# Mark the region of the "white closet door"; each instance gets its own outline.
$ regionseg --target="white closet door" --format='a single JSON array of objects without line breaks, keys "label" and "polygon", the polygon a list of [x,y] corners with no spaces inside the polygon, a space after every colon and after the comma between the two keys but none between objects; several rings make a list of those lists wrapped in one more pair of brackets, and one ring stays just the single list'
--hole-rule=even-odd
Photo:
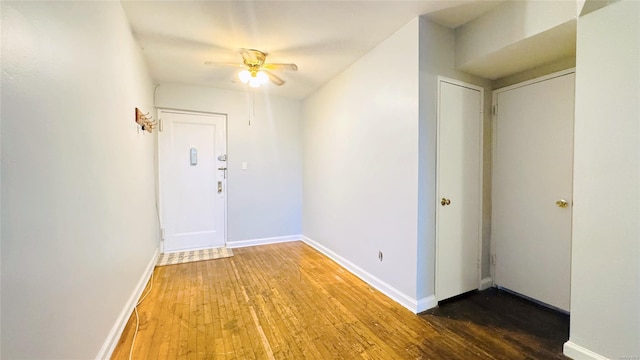
[{"label": "white closet door", "polygon": [[569,312],[570,302],[570,271],[572,196],[574,92],[574,73],[563,73],[544,80],[514,86],[494,92],[494,98],[497,108],[494,137],[493,194],[492,236],[495,254],[495,284]]},{"label": "white closet door", "polygon": [[479,288],[479,255],[481,210],[482,156],[482,114],[483,92],[481,88],[451,80],[441,78],[439,82],[437,184],[438,191],[437,222],[436,296],[439,301]]}]

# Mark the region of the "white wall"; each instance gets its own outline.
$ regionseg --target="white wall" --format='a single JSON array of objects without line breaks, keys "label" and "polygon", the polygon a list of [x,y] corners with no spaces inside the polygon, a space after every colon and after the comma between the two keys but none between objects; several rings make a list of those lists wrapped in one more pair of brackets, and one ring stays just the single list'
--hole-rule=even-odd
[{"label": "white wall", "polygon": [[485,88],[485,95],[483,173],[483,209],[482,277],[489,277],[489,254],[491,215],[491,117],[489,111],[491,100],[490,96],[491,92],[490,81],[458,71],[454,68],[455,56],[455,36],[454,31],[434,23],[421,17],[419,32],[420,73],[420,111],[419,130],[420,138],[419,191],[420,195],[419,222],[418,277],[417,289],[418,299],[435,294],[435,215],[437,203],[436,184],[436,140],[437,118],[437,76],[443,76],[481,86]]},{"label": "white wall", "polygon": [[572,278],[570,340],[565,346],[565,354],[577,359],[595,358],[589,351],[611,359],[628,359],[640,357],[640,187],[640,26],[640,2],[628,0],[614,3],[580,18],[578,24],[575,125],[573,236],[572,255]]},{"label": "white wall", "polygon": [[[437,93],[437,76],[441,75],[486,87],[490,95],[490,81],[462,73],[454,69],[454,31],[420,18],[416,18],[310,97],[304,103],[304,159],[303,234],[309,242],[318,245],[348,266],[359,275],[410,309],[419,311],[434,305],[435,253],[435,141]],[[485,218],[485,236],[484,259],[488,259],[490,234],[489,206]],[[490,116],[486,115],[486,147],[490,150]],[[485,196],[489,198],[490,171],[485,171],[486,178]],[[489,276],[488,261],[484,260],[484,276]],[[490,153],[487,149],[485,166],[490,166]],[[385,254],[382,263],[377,256],[379,250]],[[491,101],[488,97],[485,102],[488,110]]]},{"label": "white wall", "polygon": [[518,1],[507,1],[468,23],[456,29],[456,49],[455,62],[458,69],[494,79],[506,76],[564,58],[573,56],[575,52],[575,21],[578,4],[574,1],[553,1],[522,0]]},{"label": "white wall", "polygon": [[134,121],[134,107],[149,111],[153,110],[152,85],[139,49],[134,40],[119,2],[2,2],[2,108],[1,225],[2,359],[87,359],[96,357],[157,250],[158,230],[154,201],[154,137],[138,131]]},{"label": "white wall", "polygon": [[501,49],[576,18],[577,14],[577,4],[573,1],[563,1],[551,3],[540,1],[508,1],[485,14],[459,28],[457,32],[456,57],[456,64],[462,65],[469,61],[481,58]]},{"label": "white wall", "polygon": [[[269,95],[263,87],[255,92],[255,116],[249,125],[254,99],[249,91],[235,91],[175,84],[161,84],[156,91],[156,107],[227,114],[228,151],[227,218],[227,238],[229,246],[235,246],[243,241],[301,235],[302,183],[302,117],[300,100],[290,99]],[[247,170],[241,170],[242,161],[247,163]],[[243,89],[243,85],[238,84],[239,89]]]},{"label": "white wall", "polygon": [[[416,298],[416,269],[418,185],[418,21],[415,19],[368,53],[361,59],[304,101],[303,236],[343,258],[415,302]],[[382,263],[378,258],[378,250],[385,254]]]}]

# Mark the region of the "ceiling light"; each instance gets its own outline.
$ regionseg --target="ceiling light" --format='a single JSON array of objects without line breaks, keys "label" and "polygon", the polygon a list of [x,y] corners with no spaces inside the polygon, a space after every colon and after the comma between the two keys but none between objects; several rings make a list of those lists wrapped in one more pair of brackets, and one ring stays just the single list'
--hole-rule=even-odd
[{"label": "ceiling light", "polygon": [[247,70],[242,70],[238,75],[239,79],[244,83],[250,82],[249,81],[251,77],[252,77],[251,72]]},{"label": "ceiling light", "polygon": [[237,74],[239,78],[243,83],[248,83],[249,86],[256,88],[261,85],[265,84],[269,81],[269,77],[265,72],[261,70],[257,71],[253,69],[249,70],[246,69]]},{"label": "ceiling light", "polygon": [[260,84],[265,84],[267,83],[269,79],[267,75],[264,71],[258,71],[256,75],[256,78],[259,80]]},{"label": "ceiling light", "polygon": [[258,77],[254,77],[252,76],[248,81],[249,86],[252,87],[256,88],[260,86],[261,83],[259,78]]}]

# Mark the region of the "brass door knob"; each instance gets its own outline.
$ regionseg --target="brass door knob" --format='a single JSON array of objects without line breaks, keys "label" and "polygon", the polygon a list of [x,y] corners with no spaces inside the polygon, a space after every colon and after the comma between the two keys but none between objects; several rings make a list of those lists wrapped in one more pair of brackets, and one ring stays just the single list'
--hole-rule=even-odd
[{"label": "brass door knob", "polygon": [[562,208],[567,208],[568,206],[568,202],[566,200],[562,199],[559,200],[555,202],[556,206]]},{"label": "brass door knob", "polygon": [[442,206],[445,206],[450,205],[451,201],[451,200],[446,198],[442,198],[440,203],[441,203]]}]

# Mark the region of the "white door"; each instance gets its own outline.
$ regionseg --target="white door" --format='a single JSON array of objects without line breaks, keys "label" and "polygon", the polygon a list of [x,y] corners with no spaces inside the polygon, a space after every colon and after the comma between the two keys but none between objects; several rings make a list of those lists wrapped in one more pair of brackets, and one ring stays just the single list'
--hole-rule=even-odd
[{"label": "white door", "polygon": [[482,136],[482,117],[483,89],[467,84],[439,78],[437,177],[437,188],[438,200],[436,216],[437,223],[436,298],[440,301],[478,288],[480,279],[479,270],[479,255],[481,232]]},{"label": "white door", "polygon": [[494,151],[492,236],[495,249],[495,284],[563,310],[570,311],[570,263],[571,241],[574,96],[574,74],[565,72],[543,79],[494,92],[494,101],[497,106],[497,114],[495,124]]},{"label": "white door", "polygon": [[164,234],[163,252],[169,252],[218,247],[224,246],[226,237],[225,233],[226,145],[226,117],[222,115],[180,112],[176,111],[160,110],[159,118],[163,121],[163,128],[159,135],[159,152],[162,223]]}]

